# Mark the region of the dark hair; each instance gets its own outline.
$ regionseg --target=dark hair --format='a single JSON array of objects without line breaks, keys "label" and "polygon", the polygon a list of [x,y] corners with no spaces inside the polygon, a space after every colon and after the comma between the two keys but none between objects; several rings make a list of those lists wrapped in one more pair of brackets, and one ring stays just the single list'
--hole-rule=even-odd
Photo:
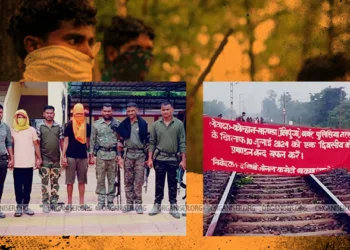
[{"label": "dark hair", "polygon": [[0,103],[0,109],[3,110],[3,107]]},{"label": "dark hair", "polygon": [[161,107],[164,106],[170,105],[172,108],[173,106],[170,102],[166,101],[161,103]]},{"label": "dark hair", "polygon": [[334,81],[336,78],[343,77],[350,71],[350,59],[343,54],[339,54],[333,55],[325,55],[307,59],[297,77],[297,81]]},{"label": "dark hair", "polygon": [[137,104],[135,103],[130,102],[130,104],[129,102],[126,106],[126,108],[133,107],[138,108]]},{"label": "dark hair", "polygon": [[62,21],[73,21],[75,26],[88,25],[95,25],[97,21],[95,17],[97,13],[97,10],[93,4],[93,1],[89,0],[30,0],[22,0],[16,13],[12,16],[8,30],[8,34],[12,37],[17,52],[22,59],[26,58],[27,52],[24,46],[24,38],[29,35],[41,38],[45,41],[47,40],[49,33],[53,32],[61,27]]},{"label": "dark hair", "polygon": [[102,107],[102,109],[105,107],[109,108],[110,106],[112,109],[112,105],[109,103],[104,103]]},{"label": "dark hair", "polygon": [[105,30],[104,35],[104,47],[109,46],[119,49],[125,44],[129,42],[138,38],[141,34],[145,34],[152,40],[154,40],[155,35],[152,27],[148,26],[141,20],[131,16],[124,17],[116,16],[112,18],[112,24]]},{"label": "dark hair", "polygon": [[242,111],[242,115],[245,115],[247,113],[243,112]]},{"label": "dark hair", "polygon": [[44,107],[44,112],[49,109],[55,111],[55,108],[53,106],[49,105],[48,105]]}]

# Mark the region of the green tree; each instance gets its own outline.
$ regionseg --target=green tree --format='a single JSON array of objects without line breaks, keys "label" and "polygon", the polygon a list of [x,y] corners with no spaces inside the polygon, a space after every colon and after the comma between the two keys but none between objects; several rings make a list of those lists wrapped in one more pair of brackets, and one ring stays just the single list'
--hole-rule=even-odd
[{"label": "green tree", "polygon": [[343,104],[338,106],[334,110],[329,113],[329,127],[332,127],[346,129],[350,129],[350,100],[345,100]]},{"label": "green tree", "polygon": [[275,91],[271,90],[268,90],[267,93],[268,96],[262,101],[262,115],[264,118],[266,122],[268,122],[272,120],[275,123],[280,123],[283,121],[282,118],[282,114],[278,108],[276,103],[276,99],[277,95]]},{"label": "green tree", "polygon": [[346,95],[342,87],[338,88],[333,88],[329,87],[318,93],[310,95],[310,105],[311,111],[310,120],[310,124],[314,126],[326,127],[330,126],[329,121],[329,113],[335,109],[342,102],[344,102]]},{"label": "green tree", "polygon": [[[228,120],[231,116],[231,109],[226,107],[224,103],[221,101],[215,100],[211,100],[213,101],[204,101],[203,106],[203,113],[209,116],[216,117],[220,114],[224,115],[223,116],[223,118],[228,118]],[[233,117],[234,119],[237,115],[235,111],[233,111]]]}]

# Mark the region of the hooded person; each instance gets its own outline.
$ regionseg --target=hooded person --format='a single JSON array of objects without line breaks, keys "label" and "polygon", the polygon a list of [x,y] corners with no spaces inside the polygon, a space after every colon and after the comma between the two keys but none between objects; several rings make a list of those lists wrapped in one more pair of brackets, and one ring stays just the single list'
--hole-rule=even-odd
[{"label": "hooded person", "polygon": [[153,41],[155,36],[153,28],[148,26],[141,20],[131,16],[124,17],[117,16],[113,17],[111,26],[105,30],[104,39],[104,47],[105,67],[102,74],[102,81],[144,81],[147,76],[153,60]]},{"label": "hooded person", "polygon": [[58,81],[92,81],[93,77],[93,69],[95,62],[95,58],[101,47],[101,43],[95,43],[94,27],[96,24],[96,17],[97,11],[92,1],[80,0],[67,0],[63,1],[51,0],[28,0],[22,1],[14,15],[11,18],[8,33],[13,40],[16,51],[25,64],[25,68],[22,81],[33,82]]},{"label": "hooded person", "polygon": [[29,118],[25,110],[21,109],[16,112],[14,117],[13,126],[11,130],[14,146],[14,168],[13,173],[15,194],[17,206],[15,214],[15,217],[21,217],[23,212],[28,215],[32,216],[34,213],[29,207],[30,198],[32,187],[34,169],[40,168],[42,163],[39,140],[36,131],[33,127],[30,127]]},{"label": "hooded person", "polygon": [[87,211],[91,211],[91,208],[87,206],[84,202],[85,186],[87,183],[88,159],[89,144],[89,140],[91,131],[90,125],[86,123],[85,119],[85,115],[84,106],[79,103],[74,105],[73,112],[73,116],[71,120],[66,124],[64,131],[64,141],[62,159],[62,166],[66,167],[66,181],[68,197],[68,204],[66,208],[67,212],[69,212],[73,210],[72,202],[73,188],[74,183],[77,175],[78,182],[79,196],[80,209]]}]

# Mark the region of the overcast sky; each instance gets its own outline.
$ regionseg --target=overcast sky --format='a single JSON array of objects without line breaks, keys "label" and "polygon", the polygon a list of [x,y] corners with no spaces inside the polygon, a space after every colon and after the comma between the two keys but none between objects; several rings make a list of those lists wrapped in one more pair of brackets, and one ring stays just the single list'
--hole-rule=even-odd
[{"label": "overcast sky", "polygon": [[[339,87],[343,86],[348,98],[350,97],[350,82],[237,82],[239,83],[233,82],[234,109],[237,113],[245,111],[247,114],[260,114],[262,107],[262,101],[267,95],[267,90],[274,90],[277,94],[277,101],[283,92],[289,92],[294,100],[297,100],[301,102],[309,101],[309,93],[316,93],[329,86],[334,87]],[[219,101],[223,101],[227,107],[230,107],[230,82],[204,82],[204,101],[210,101],[216,99]],[[241,104],[239,108],[239,98],[241,102]]]}]

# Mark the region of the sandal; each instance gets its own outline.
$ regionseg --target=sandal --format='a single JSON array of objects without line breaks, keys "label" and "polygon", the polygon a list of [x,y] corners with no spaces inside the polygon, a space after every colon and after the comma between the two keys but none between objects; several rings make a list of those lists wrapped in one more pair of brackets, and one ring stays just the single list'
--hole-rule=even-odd
[{"label": "sandal", "polygon": [[18,206],[15,212],[14,216],[17,217],[21,217],[23,212],[22,209],[23,208]]},{"label": "sandal", "polygon": [[73,210],[73,206],[70,204],[68,204],[65,208],[66,213],[67,212],[71,212]]},{"label": "sandal", "polygon": [[92,211],[92,208],[89,206],[85,204],[83,205],[81,205],[80,208],[82,211]]}]

